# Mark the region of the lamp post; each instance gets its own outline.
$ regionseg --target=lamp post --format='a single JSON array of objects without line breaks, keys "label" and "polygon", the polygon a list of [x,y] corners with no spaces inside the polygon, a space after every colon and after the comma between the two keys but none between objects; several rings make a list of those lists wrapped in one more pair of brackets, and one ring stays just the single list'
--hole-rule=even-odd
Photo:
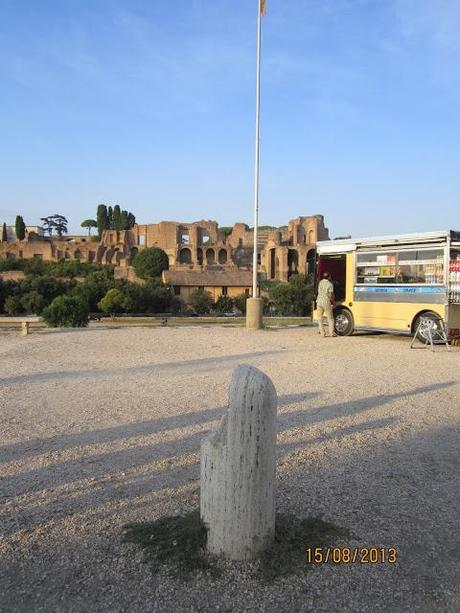
[{"label": "lamp post", "polygon": [[255,138],[254,191],[254,232],[253,237],[254,241],[253,252],[253,284],[252,297],[247,299],[246,326],[249,329],[260,329],[263,325],[263,299],[259,297],[258,286],[258,228],[259,206],[259,188],[260,146],[260,85],[261,63],[261,19],[265,9],[265,0],[257,0],[258,9],[257,18],[257,50],[256,73],[256,115]]}]

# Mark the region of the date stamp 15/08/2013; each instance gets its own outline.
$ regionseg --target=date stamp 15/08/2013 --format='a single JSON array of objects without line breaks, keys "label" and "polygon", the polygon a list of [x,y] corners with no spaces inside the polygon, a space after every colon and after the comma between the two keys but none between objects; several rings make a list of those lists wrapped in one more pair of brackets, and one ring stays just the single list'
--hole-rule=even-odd
[{"label": "date stamp 15/08/2013", "polygon": [[323,564],[327,563],[338,564],[393,564],[397,563],[397,547],[314,547],[312,548],[308,547],[306,551],[306,564]]}]

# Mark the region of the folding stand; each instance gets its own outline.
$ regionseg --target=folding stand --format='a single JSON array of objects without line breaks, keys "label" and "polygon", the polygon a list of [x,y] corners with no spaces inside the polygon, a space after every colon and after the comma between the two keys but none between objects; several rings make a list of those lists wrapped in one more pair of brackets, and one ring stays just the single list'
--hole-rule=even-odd
[{"label": "folding stand", "polygon": [[[413,337],[410,348],[426,348],[429,344],[433,353],[435,350],[434,345],[444,344],[447,348],[450,351],[444,319],[440,318],[434,322],[433,318],[421,317],[420,321]],[[425,339],[424,346],[414,347],[414,344],[417,339],[419,334]]]}]

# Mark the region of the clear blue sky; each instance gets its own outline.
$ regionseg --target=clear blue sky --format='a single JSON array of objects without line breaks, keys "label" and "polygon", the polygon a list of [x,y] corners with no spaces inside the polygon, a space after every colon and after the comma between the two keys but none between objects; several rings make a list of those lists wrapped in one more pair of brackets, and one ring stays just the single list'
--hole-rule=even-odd
[{"label": "clear blue sky", "polygon": [[[255,45],[256,0],[0,0],[0,220],[10,222],[20,212],[28,223],[37,223],[40,216],[57,212],[67,215],[74,231],[85,217],[94,217],[97,202],[117,204],[134,212],[140,221],[215,219],[224,226],[240,220],[252,224]],[[333,236],[350,233],[354,236],[460,227],[460,2],[456,0],[267,0],[267,14],[264,19],[261,136],[261,223],[279,225],[298,215],[323,213]]]}]

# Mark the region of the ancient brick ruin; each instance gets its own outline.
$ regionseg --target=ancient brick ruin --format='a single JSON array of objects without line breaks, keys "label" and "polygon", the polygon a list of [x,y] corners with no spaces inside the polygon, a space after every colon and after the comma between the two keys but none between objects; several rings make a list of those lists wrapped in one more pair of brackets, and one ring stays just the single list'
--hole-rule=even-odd
[{"label": "ancient brick ruin", "polygon": [[[58,261],[62,259],[78,259],[83,262],[91,262],[114,265],[117,278],[135,279],[130,265],[134,256],[141,250],[148,247],[159,247],[168,254],[170,271],[204,273],[220,272],[235,273],[252,270],[253,232],[245,223],[236,223],[230,232],[220,230],[216,221],[202,221],[186,223],[164,221],[157,224],[136,224],[132,229],[123,231],[109,230],[104,231],[100,241],[96,242],[87,237],[77,236],[55,237],[51,238],[40,236],[35,232],[28,232],[25,239],[0,243],[0,258],[37,258],[46,261]],[[259,271],[268,279],[288,280],[293,273],[307,274],[313,271],[316,241],[329,239],[322,214],[292,219],[286,227],[273,230],[259,230],[258,247]]]}]

